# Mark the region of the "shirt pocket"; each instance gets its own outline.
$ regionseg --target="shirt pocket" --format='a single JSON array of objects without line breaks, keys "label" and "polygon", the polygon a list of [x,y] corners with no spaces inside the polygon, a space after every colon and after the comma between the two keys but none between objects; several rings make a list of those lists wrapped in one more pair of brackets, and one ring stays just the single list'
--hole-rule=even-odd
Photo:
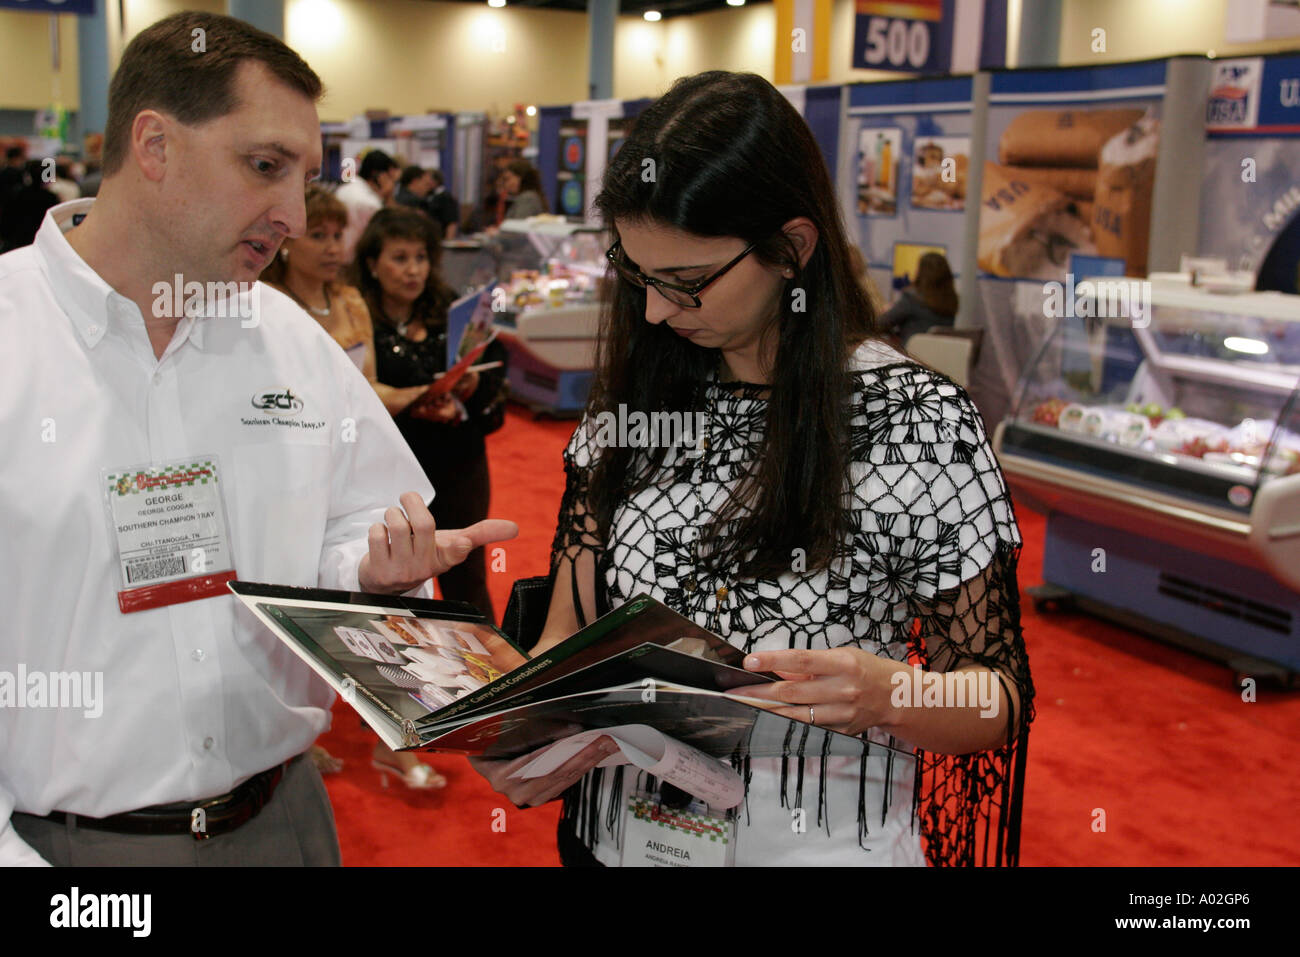
[{"label": "shirt pocket", "polygon": [[325,442],[284,441],[237,445],[233,451],[232,530],[236,569],[243,580],[300,586],[315,586],[318,580],[321,550],[330,511],[331,447]]}]

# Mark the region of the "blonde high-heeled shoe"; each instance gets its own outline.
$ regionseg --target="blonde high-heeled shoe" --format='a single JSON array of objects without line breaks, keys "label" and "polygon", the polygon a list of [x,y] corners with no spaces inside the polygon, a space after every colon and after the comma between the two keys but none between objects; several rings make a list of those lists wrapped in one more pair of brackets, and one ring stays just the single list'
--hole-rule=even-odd
[{"label": "blonde high-heeled shoe", "polygon": [[388,789],[388,779],[390,775],[399,779],[409,788],[415,790],[432,790],[444,788],[447,783],[446,779],[431,766],[421,762],[405,771],[398,767],[372,758],[372,767],[380,773],[381,787]]}]

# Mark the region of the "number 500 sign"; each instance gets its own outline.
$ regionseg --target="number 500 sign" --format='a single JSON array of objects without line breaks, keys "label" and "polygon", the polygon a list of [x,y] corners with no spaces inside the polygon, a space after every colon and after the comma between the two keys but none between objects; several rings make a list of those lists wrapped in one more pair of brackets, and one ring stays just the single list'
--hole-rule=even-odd
[{"label": "number 500 sign", "polygon": [[951,26],[940,19],[924,19],[866,15],[861,8],[875,5],[859,3],[855,25],[854,68],[916,72],[944,71],[948,64],[932,62],[938,59],[939,47],[943,46],[942,31]]},{"label": "number 500 sign", "polygon": [[931,45],[929,24],[924,21],[870,17],[868,23],[864,59],[870,67],[921,70],[928,60]]}]

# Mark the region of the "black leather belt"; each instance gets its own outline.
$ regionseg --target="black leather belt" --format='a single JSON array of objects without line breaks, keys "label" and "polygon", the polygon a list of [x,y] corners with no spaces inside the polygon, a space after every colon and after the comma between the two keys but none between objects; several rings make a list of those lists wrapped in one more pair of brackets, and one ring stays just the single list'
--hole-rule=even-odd
[{"label": "black leather belt", "polygon": [[101,818],[96,818],[54,811],[43,818],[62,825],[72,818],[77,827],[119,833],[154,835],[191,834],[197,841],[233,831],[255,817],[269,801],[292,762],[298,760],[300,756],[252,777],[227,794],[204,800],[154,806]]}]

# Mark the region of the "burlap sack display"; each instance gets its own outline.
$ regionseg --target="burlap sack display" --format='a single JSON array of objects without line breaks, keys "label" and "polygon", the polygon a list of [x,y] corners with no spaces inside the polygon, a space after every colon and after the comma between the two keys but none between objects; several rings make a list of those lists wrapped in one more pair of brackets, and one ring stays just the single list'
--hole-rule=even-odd
[{"label": "burlap sack display", "polygon": [[1144,111],[1136,109],[1099,109],[1095,110],[1028,110],[1015,117],[1002,134],[999,146],[999,162],[1005,165],[1011,165],[1098,168],[1100,149],[1109,139],[1141,118]]},{"label": "burlap sack display", "polygon": [[1126,275],[1145,276],[1147,272],[1147,257],[1150,234],[1151,208],[1159,133],[1158,120],[1147,116],[1112,138],[1102,148],[1094,208],[1090,220],[1099,255],[1124,259]]},{"label": "burlap sack display", "polygon": [[1054,188],[1075,199],[1093,201],[1097,184],[1097,172],[1094,168],[1010,166],[1008,168],[1014,176],[1029,182]]},{"label": "burlap sack display", "polygon": [[1077,217],[1075,204],[1063,193],[1051,187],[1027,181],[1000,164],[985,162],[981,203],[978,260],[981,269],[998,276],[1051,279],[1063,277],[1070,253],[1095,253],[1087,225]]}]

